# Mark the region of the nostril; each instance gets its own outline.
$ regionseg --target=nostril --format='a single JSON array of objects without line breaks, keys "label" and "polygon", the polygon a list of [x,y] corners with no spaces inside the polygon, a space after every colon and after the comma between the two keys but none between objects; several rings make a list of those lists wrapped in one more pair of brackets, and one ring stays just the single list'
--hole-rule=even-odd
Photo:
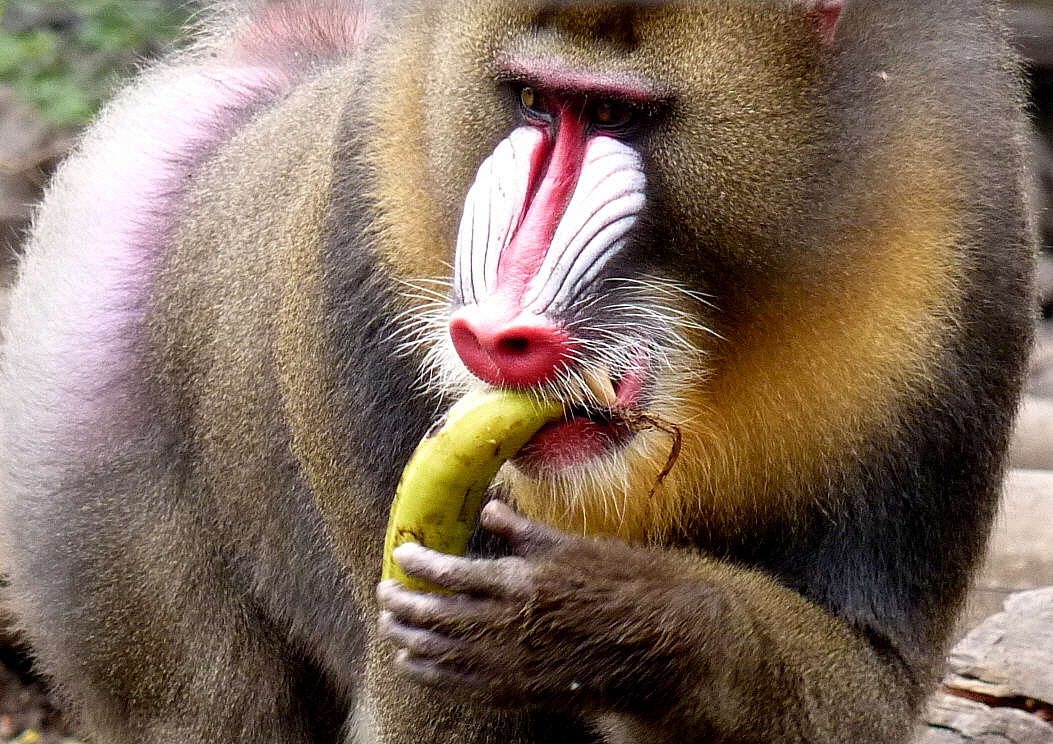
[{"label": "nostril", "polygon": [[515,355],[524,355],[530,350],[531,342],[529,338],[523,336],[501,337],[497,343],[497,351],[502,354]]},{"label": "nostril", "polygon": [[479,315],[477,307],[470,307],[458,312],[451,320],[449,330],[453,344],[460,358],[471,372],[482,380],[496,385],[516,387],[532,387],[551,381],[570,364],[573,341],[558,325],[548,319],[531,315],[496,321]]}]

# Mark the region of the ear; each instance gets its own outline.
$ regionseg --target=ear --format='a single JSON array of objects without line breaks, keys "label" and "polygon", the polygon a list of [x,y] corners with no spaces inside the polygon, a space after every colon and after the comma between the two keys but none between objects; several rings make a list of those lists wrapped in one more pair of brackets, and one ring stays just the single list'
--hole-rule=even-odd
[{"label": "ear", "polygon": [[844,0],[798,0],[799,4],[803,7],[807,15],[813,22],[819,35],[819,39],[824,46],[831,46],[835,37],[836,28],[844,6]]}]

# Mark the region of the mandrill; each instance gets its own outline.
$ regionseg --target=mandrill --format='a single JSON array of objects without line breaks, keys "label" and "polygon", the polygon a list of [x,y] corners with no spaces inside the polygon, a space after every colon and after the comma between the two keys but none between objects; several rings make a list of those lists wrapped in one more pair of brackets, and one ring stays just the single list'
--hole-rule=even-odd
[{"label": "mandrill", "polygon": [[[993,517],[1030,332],[1032,235],[1023,192],[1021,87],[1000,4],[991,0],[392,1],[216,0],[185,48],[145,72],[110,104],[54,178],[20,264],[0,381],[2,509],[14,604],[35,654],[90,741],[100,744],[895,744],[907,741]],[[467,557],[407,545],[395,553],[405,572],[447,590],[428,594],[379,577],[385,526],[400,472],[420,438],[464,393],[506,387],[562,401],[566,413],[540,430],[497,477]]]}]

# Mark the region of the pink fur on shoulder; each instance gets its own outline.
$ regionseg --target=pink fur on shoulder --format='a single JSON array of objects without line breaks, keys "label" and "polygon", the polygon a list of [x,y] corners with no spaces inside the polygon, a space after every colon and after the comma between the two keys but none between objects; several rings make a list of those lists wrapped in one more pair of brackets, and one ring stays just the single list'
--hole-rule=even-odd
[{"label": "pink fur on shoulder", "polygon": [[275,0],[267,3],[252,17],[237,39],[233,50],[235,58],[248,63],[257,63],[303,55],[309,57],[342,57],[355,54],[362,49],[368,37],[372,20],[369,10],[360,3],[347,0]]}]

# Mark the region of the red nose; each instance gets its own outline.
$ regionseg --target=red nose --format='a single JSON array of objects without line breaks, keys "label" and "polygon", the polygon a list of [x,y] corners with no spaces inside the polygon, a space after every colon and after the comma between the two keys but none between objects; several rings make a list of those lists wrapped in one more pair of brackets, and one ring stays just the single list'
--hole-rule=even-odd
[{"label": "red nose", "polygon": [[450,322],[450,334],[457,353],[471,372],[484,381],[494,385],[521,388],[536,386],[552,380],[570,364],[573,342],[565,331],[547,319],[534,315],[516,317],[509,320],[495,320],[481,316],[476,305],[457,312]]}]

